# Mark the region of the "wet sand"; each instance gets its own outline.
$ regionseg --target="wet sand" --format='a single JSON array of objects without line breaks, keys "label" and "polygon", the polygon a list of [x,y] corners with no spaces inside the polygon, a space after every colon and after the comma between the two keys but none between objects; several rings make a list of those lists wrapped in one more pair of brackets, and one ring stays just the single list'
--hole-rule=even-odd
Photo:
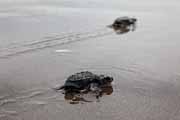
[{"label": "wet sand", "polygon": [[[180,40],[178,24],[180,18],[178,15],[178,7],[175,12],[172,10],[163,8],[155,11],[127,10],[122,11],[118,9],[106,9],[78,8],[60,8],[55,10],[51,8],[48,14],[45,8],[35,9],[35,13],[31,15],[31,10],[19,15],[1,16],[0,23],[4,27],[0,29],[1,40],[0,51],[0,120],[93,120],[132,120],[136,119],[141,120],[180,120],[180,81],[180,61],[179,49]],[[113,88],[113,94],[101,96],[100,101],[87,102],[83,102],[79,104],[70,104],[64,99],[64,95],[60,92],[56,92],[52,88],[63,84],[69,75],[85,70],[91,71],[100,74],[106,74],[114,77]],[[133,16],[138,19],[137,28],[134,32],[129,32],[125,34],[117,35],[113,30],[108,28],[107,25],[111,24],[115,18],[121,16]]]}]

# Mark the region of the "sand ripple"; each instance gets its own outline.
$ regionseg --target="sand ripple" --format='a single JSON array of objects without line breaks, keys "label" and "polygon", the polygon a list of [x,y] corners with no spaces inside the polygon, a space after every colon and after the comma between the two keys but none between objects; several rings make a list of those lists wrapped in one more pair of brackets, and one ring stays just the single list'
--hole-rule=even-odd
[{"label": "sand ripple", "polygon": [[0,106],[1,106],[11,103],[15,103],[16,101],[16,99],[4,99],[6,100],[1,100],[0,102]]},{"label": "sand ripple", "polygon": [[40,89],[34,89],[30,90],[20,93],[15,96],[1,96],[0,99],[0,120],[7,119],[9,120],[12,116],[12,118],[16,116],[17,117],[21,114],[27,111],[43,107],[49,105],[49,103],[53,102],[54,101],[59,102],[62,100],[58,99],[62,96],[56,94],[58,93],[51,89],[42,89],[38,88]]}]

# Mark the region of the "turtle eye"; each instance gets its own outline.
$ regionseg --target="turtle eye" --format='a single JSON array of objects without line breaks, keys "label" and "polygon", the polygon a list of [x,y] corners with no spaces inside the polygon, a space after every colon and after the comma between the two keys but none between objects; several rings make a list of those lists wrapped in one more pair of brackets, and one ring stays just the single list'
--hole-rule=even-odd
[{"label": "turtle eye", "polygon": [[132,20],[135,22],[138,20],[134,18]]},{"label": "turtle eye", "polygon": [[111,77],[105,77],[104,79],[108,82],[112,82],[113,80],[113,78]]}]

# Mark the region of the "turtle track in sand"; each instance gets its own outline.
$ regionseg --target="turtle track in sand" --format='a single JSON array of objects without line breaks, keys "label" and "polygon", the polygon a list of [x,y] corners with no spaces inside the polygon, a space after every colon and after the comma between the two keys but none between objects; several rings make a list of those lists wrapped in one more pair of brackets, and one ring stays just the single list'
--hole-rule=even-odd
[{"label": "turtle track in sand", "polygon": [[104,29],[97,29],[93,31],[77,32],[67,33],[63,33],[58,35],[47,37],[49,36],[46,36],[39,40],[29,41],[30,42],[14,43],[16,44],[5,46],[7,47],[0,48],[0,59],[3,59],[8,58],[13,56],[17,56],[23,54],[35,51],[40,50],[47,48],[49,48],[66,44],[69,44],[75,42],[82,41],[95,38],[106,36],[114,33],[114,32],[108,29],[102,28]]}]

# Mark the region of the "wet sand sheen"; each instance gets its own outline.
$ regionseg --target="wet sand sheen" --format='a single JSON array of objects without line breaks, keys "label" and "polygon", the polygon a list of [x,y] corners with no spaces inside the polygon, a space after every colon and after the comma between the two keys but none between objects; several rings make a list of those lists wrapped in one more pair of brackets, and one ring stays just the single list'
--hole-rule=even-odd
[{"label": "wet sand sheen", "polygon": [[[107,36],[94,37],[84,41],[84,37],[87,37],[87,34],[80,36],[83,40],[79,42],[75,42],[58,46],[53,46],[58,42],[63,42],[54,40],[53,45],[49,48],[10,57],[7,59],[0,59],[0,119],[5,120],[19,120],[23,119],[28,120],[57,120],[61,119],[70,120],[120,120],[130,120],[134,119],[143,120],[170,120],[168,119],[176,120],[180,119],[179,89],[180,83],[180,75],[178,71],[180,70],[179,61],[179,41],[178,28],[174,27],[180,19],[176,14],[172,15],[170,10],[167,14],[159,12],[155,13],[137,12],[125,12],[125,14],[118,10],[101,14],[101,12],[93,13],[88,12],[92,9],[78,13],[77,16],[70,12],[61,16],[49,15],[37,19],[41,21],[39,24],[47,29],[40,29],[44,38],[47,32],[56,33],[61,30],[68,34],[69,29],[73,29],[72,33],[66,35],[69,36],[73,33],[79,33],[77,29],[77,21],[82,21],[79,23],[81,31],[92,31],[93,35],[100,33],[95,30],[98,28],[104,29],[107,25],[111,24],[114,19],[122,15],[136,16],[139,19],[136,31],[121,35],[111,34]],[[53,90],[54,86],[62,85],[67,77],[72,74],[84,70],[88,70],[96,73],[114,76],[113,91],[112,95],[103,96],[99,102],[95,101],[86,103],[71,105],[64,99],[64,95]],[[52,43],[43,39],[36,39],[38,44],[45,46],[47,45],[42,43]],[[23,28],[27,28],[28,24],[24,23],[16,16],[13,20],[21,21],[20,24]],[[69,53],[54,52],[57,50],[69,50],[74,51]],[[24,45],[30,41],[23,41],[19,46]],[[53,31],[48,31],[48,27],[52,25],[55,29],[49,28]],[[59,37],[55,35],[48,39]],[[171,22],[174,26],[170,25],[166,24]],[[167,19],[170,14],[172,19]],[[29,38],[35,39],[29,34]],[[27,21],[28,18],[21,17]],[[39,45],[31,43],[36,47]],[[73,18],[73,21],[66,19]],[[63,24],[70,25],[64,27]],[[30,20],[30,23],[35,22]],[[58,25],[53,26],[53,23]],[[74,37],[71,38],[75,41]],[[72,14],[72,17],[68,16]]]}]

